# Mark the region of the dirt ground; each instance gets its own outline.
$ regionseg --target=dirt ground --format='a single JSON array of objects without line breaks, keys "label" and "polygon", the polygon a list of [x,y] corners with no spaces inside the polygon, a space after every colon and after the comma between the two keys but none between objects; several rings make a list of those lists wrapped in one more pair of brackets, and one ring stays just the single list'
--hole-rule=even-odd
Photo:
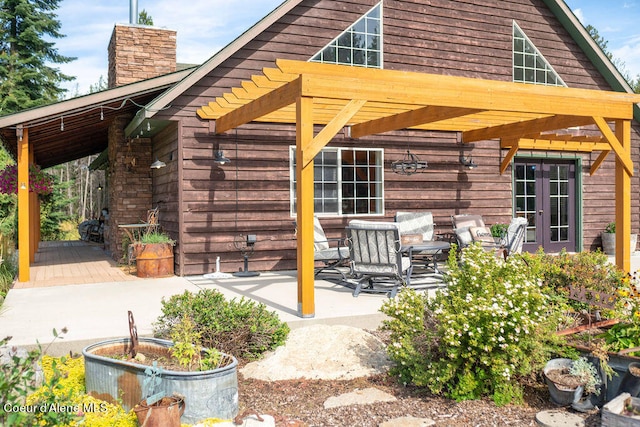
[{"label": "dirt ground", "polygon": [[[391,419],[408,416],[432,419],[437,427],[526,426],[536,426],[535,416],[539,411],[558,409],[550,400],[549,392],[542,378],[532,378],[525,388],[524,404],[498,407],[489,399],[460,402],[432,395],[424,389],[401,384],[387,373],[385,367],[379,363],[380,351],[384,351],[384,335],[377,331],[358,331],[354,328],[319,327],[302,332],[293,330],[285,346],[263,360],[256,363],[251,375],[243,375],[247,370],[245,365],[239,369],[239,387],[240,415],[252,413],[268,414],[274,417],[278,426],[376,426]],[[372,387],[393,395],[397,400],[392,402],[361,404],[325,409],[324,403],[328,398]],[[378,365],[380,369],[367,375],[345,379],[336,374],[342,369],[339,361],[347,360],[347,364]],[[582,414],[587,427],[600,426],[600,414],[595,410],[592,414]],[[379,361],[370,364],[371,357]],[[373,334],[377,340],[370,339]]]}]

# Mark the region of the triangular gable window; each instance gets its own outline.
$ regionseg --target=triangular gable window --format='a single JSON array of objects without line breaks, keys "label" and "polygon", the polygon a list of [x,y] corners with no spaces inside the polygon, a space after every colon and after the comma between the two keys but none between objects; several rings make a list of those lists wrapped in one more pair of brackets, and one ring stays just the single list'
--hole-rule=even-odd
[{"label": "triangular gable window", "polygon": [[536,47],[521,29],[514,20],[513,25],[513,81],[518,82],[567,87],[564,82]]},{"label": "triangular gable window", "polygon": [[314,55],[310,61],[317,62],[376,68],[382,68],[383,61],[382,54],[382,4],[380,3],[370,10],[351,26],[315,55]]}]

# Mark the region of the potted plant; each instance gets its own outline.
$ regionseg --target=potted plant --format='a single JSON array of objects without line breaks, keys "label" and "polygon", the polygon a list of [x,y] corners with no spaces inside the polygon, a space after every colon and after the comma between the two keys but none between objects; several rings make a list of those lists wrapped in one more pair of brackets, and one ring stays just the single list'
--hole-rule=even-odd
[{"label": "potted plant", "polygon": [[173,248],[175,241],[170,238],[168,234],[157,231],[154,231],[142,234],[139,241],[133,243],[134,247],[134,256],[136,260],[137,276],[142,278],[155,277],[165,277],[174,275],[174,259]]},{"label": "potted plant", "polygon": [[496,223],[490,226],[490,230],[496,244],[501,244],[504,240],[507,234],[508,226],[510,225],[503,223]]},{"label": "potted plant", "polygon": [[[611,222],[606,225],[604,232],[601,234],[603,250],[606,254],[611,255],[615,255],[616,230],[616,226],[615,222]],[[631,252],[635,252],[637,244],[637,234],[633,233],[630,236],[630,244]]]},{"label": "potted plant", "polygon": [[599,386],[601,382],[600,376],[595,366],[585,357],[581,357],[577,359],[559,358],[550,360],[546,365],[543,371],[544,378],[549,388],[552,402],[561,406],[565,406],[578,404],[583,395],[592,393],[596,395],[600,394]]}]

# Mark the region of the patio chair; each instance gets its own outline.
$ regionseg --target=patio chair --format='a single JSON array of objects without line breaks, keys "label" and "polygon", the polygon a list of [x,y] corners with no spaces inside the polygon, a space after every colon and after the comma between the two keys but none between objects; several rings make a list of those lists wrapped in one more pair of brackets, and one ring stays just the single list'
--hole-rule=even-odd
[{"label": "patio chair", "polygon": [[517,217],[512,219],[507,229],[505,240],[502,245],[505,250],[505,257],[512,254],[522,252],[523,245],[525,238],[526,229],[528,225],[528,220],[523,217]]},{"label": "patio chair", "polygon": [[[347,279],[345,275],[338,267],[345,265],[349,258],[349,251],[348,247],[344,245],[344,239],[340,238],[336,238],[328,239],[318,218],[314,216],[314,260],[323,263],[323,266],[315,270],[314,276],[316,276],[321,272],[327,270],[333,270],[341,274],[343,279]],[[330,242],[336,242],[337,246],[330,246]]]},{"label": "patio chair", "polygon": [[395,221],[399,229],[401,240],[403,236],[422,235],[422,241],[429,241],[434,239],[434,225],[432,213],[427,211],[421,212],[411,212],[397,211],[395,217]]},{"label": "patio chair", "polygon": [[389,293],[389,297],[394,298],[400,285],[409,286],[413,269],[410,251],[405,257],[401,250],[400,235],[397,223],[351,220],[347,229],[347,240],[350,252],[350,273],[355,283],[354,298],[362,292],[378,292]]},{"label": "patio chair", "polygon": [[449,250],[443,251],[442,249],[432,250],[417,250],[415,249],[425,242],[430,242],[434,241],[436,237],[434,231],[435,226],[432,213],[428,211],[407,212],[403,211],[397,211],[394,219],[400,232],[401,243],[406,246],[411,245],[417,245],[413,248],[414,264],[417,257],[422,260],[425,268],[437,273],[439,273],[439,269],[437,263],[439,257],[446,256]]},{"label": "patio chair", "polygon": [[[481,239],[488,244],[490,243],[484,234],[482,233],[478,235],[477,231],[486,226],[481,215],[467,214],[459,214],[457,215],[452,215],[452,224],[457,244],[459,249],[463,249],[471,244],[475,241],[480,241]],[[476,237],[475,240],[471,230],[476,231]]]}]

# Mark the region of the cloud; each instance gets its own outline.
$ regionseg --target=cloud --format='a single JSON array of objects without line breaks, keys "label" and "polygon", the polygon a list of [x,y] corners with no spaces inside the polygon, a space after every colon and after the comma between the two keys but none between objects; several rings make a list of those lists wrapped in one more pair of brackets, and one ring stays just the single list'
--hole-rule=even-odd
[{"label": "cloud", "polygon": [[574,15],[576,16],[581,23],[585,26],[587,25],[584,14],[582,10],[583,9],[578,8],[578,9],[573,10]]}]

